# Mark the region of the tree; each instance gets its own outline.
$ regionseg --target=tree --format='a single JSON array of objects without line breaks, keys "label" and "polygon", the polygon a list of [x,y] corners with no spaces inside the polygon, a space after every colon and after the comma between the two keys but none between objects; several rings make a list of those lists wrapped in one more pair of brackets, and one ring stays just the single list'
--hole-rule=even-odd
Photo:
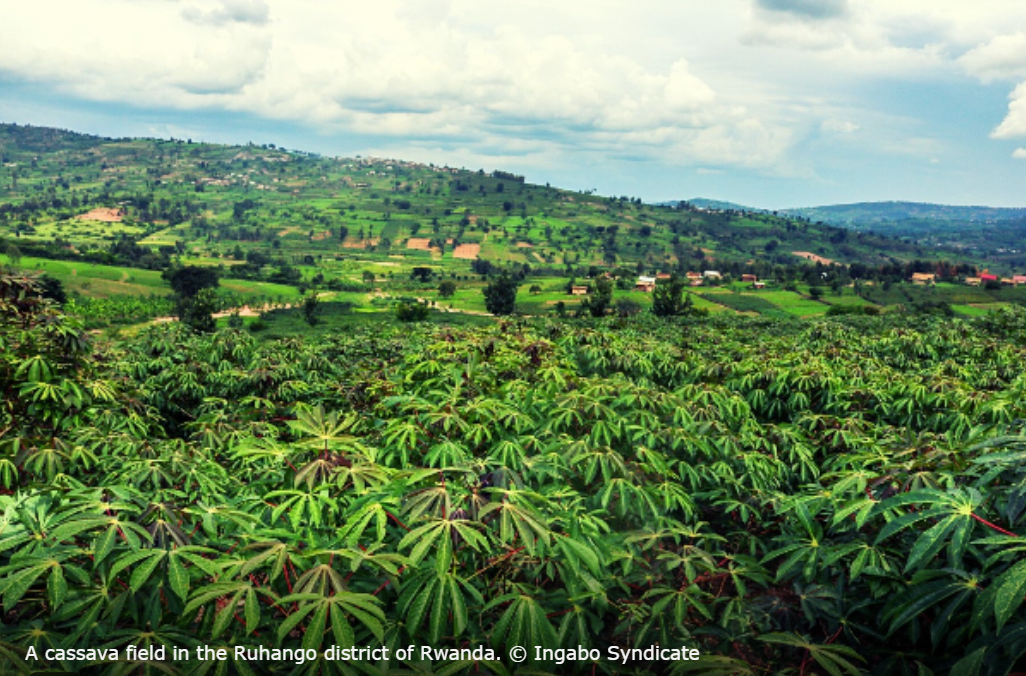
[{"label": "tree", "polygon": [[411,279],[425,283],[429,282],[433,275],[432,269],[428,267],[417,266],[412,269],[411,274]]},{"label": "tree", "polygon": [[319,299],[315,292],[305,297],[303,303],[303,308],[304,319],[309,326],[313,327],[318,323],[318,319],[316,316],[319,304]]},{"label": "tree", "polygon": [[376,279],[375,275],[372,271],[366,270],[362,273],[362,278],[365,284],[372,285],[374,284]]},{"label": "tree", "polygon": [[441,282],[438,288],[439,295],[444,298],[451,298],[455,293],[457,288],[455,282],[449,280]]},{"label": "tree", "polygon": [[505,271],[489,282],[483,290],[486,308],[494,315],[509,315],[515,312],[518,282]]},{"label": "tree", "polygon": [[809,295],[812,299],[817,300],[821,299],[824,294],[824,292],[822,288],[815,286],[809,288]]},{"label": "tree", "polygon": [[674,272],[665,284],[657,284],[653,292],[653,302],[651,311],[655,315],[661,317],[668,317],[679,316],[685,313],[684,289],[685,285],[684,280]]},{"label": "tree", "polygon": [[594,281],[594,289],[592,294],[588,296],[582,304],[585,307],[592,317],[604,317],[612,304],[613,294],[613,282],[607,275],[603,274],[596,277]]},{"label": "tree", "polygon": [[161,276],[168,282],[175,293],[180,299],[189,299],[197,295],[201,290],[218,286],[219,282],[217,270],[212,267],[190,266],[180,266],[166,269]]},{"label": "tree", "polygon": [[202,289],[192,297],[182,300],[179,304],[179,317],[182,323],[188,326],[197,333],[209,333],[215,331],[216,323],[212,315],[219,309],[219,300],[215,290],[208,287]]},{"label": "tree", "polygon": [[216,268],[193,266],[181,266],[166,269],[161,276],[168,281],[175,293],[176,311],[181,321],[197,332],[204,333],[214,331],[215,323],[212,314],[218,310],[219,301],[215,289],[218,284],[218,274]]}]

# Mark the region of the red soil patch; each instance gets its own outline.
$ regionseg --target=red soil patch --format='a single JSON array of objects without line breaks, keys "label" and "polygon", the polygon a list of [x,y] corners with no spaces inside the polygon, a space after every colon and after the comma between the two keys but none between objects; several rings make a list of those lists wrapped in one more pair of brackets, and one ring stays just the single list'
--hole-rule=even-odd
[{"label": "red soil patch", "polygon": [[406,248],[412,250],[420,250],[425,251],[429,250],[430,238],[409,238],[406,243]]},{"label": "red soil patch", "polygon": [[121,222],[124,215],[124,210],[112,208],[95,208],[88,212],[75,217],[79,220],[83,220],[105,222]]},{"label": "red soil patch", "polygon": [[348,241],[343,244],[343,248],[363,249],[369,246],[375,246],[378,242],[378,238],[371,239],[362,241],[356,241],[350,242]]},{"label": "red soil patch", "polygon": [[479,244],[461,244],[455,248],[452,254],[454,258],[474,260],[478,257],[481,247]]},{"label": "red soil patch", "polygon": [[806,259],[815,262],[825,265],[829,265],[833,263],[832,259],[828,259],[810,252],[798,251],[794,251],[792,254]]}]

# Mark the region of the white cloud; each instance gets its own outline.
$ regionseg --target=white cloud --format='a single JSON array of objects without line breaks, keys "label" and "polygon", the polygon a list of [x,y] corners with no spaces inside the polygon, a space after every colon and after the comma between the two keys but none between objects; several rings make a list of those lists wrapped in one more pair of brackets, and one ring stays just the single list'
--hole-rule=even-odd
[{"label": "white cloud", "polygon": [[967,52],[959,60],[968,73],[986,82],[1007,79],[1016,79],[1026,76],[1026,33],[1021,31],[997,36]]},{"label": "white cloud", "polygon": [[[446,147],[461,157],[527,158],[546,166],[606,158],[654,159],[662,165],[751,168],[765,174],[794,175],[796,146],[827,135],[853,138],[883,153],[900,152],[899,138],[934,132],[914,129],[922,120],[892,121],[908,113],[885,109],[891,102],[858,99],[874,82],[927,81],[968,73],[982,79],[1024,79],[1019,48],[1026,44],[1026,19],[1017,0],[965,3],[960,0],[728,0],[700,5],[667,1],[551,0],[377,0],[367,3],[308,0],[39,0],[34,3],[0,0],[0,77],[40,83],[76,97],[149,108],[227,111],[298,123],[335,135],[365,135],[368,144],[427,152]],[[994,137],[1017,136],[1026,128],[1025,94],[1017,93]]]},{"label": "white cloud", "polygon": [[1026,159],[1026,148],[1017,148],[1012,152],[1012,157],[1016,159]]},{"label": "white cloud", "polygon": [[[460,139],[483,148],[500,138],[522,139],[555,148],[594,149],[623,154],[639,153],[685,164],[712,159],[751,166],[774,162],[786,148],[789,133],[737,106],[720,100],[715,89],[680,52],[669,62],[645,63],[644,55],[609,50],[603,38],[548,32],[542,20],[503,23],[460,0],[380,0],[374,3],[321,3],[310,0],[186,0],[159,2],[155,0],[52,0],[49,7],[24,3],[7,12],[1,34],[0,73],[57,86],[79,97],[150,107],[207,108],[247,112],[266,117],[307,123],[327,130],[418,139]],[[64,16],[51,31],[53,14]]]},{"label": "white cloud", "polygon": [[1018,85],[1010,96],[1011,100],[1006,117],[992,133],[991,136],[996,139],[1006,139],[1026,136],[1026,81]]}]

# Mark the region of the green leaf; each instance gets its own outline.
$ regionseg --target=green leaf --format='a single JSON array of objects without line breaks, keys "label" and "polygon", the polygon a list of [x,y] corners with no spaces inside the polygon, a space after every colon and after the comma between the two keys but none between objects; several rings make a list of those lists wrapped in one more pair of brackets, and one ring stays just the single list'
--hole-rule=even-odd
[{"label": "green leaf", "polygon": [[987,649],[984,647],[977,650],[962,659],[954,665],[949,673],[949,676],[979,676],[983,662]]},{"label": "green leaf", "polygon": [[992,587],[996,587],[993,603],[994,615],[997,622],[997,628],[999,632],[1023,602],[1024,592],[1026,588],[1026,561],[1021,561],[1010,568],[1001,575],[992,583]]},{"label": "green leaf", "polygon": [[137,592],[144,586],[164,557],[164,551],[149,551],[150,556],[139,564],[137,565],[130,578],[129,584],[132,591]]},{"label": "green leaf", "polygon": [[53,565],[47,581],[47,588],[48,596],[52,609],[56,610],[62,603],[67,595],[68,585],[63,573],[62,568],[58,565]]},{"label": "green leaf", "polygon": [[172,590],[182,601],[186,601],[188,597],[190,582],[189,574],[178,556],[173,555],[169,557],[167,574],[170,586]]}]

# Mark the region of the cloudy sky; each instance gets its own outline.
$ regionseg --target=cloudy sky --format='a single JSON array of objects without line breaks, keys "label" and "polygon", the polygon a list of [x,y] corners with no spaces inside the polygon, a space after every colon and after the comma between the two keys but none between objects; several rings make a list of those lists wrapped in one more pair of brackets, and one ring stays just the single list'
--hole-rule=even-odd
[{"label": "cloudy sky", "polygon": [[892,199],[1026,207],[1026,13],[1021,0],[374,0],[0,0],[0,121],[48,125],[111,136],[159,136],[223,142],[271,143],[331,155],[370,155],[524,173],[530,181],[654,201],[703,196],[771,208]]}]

